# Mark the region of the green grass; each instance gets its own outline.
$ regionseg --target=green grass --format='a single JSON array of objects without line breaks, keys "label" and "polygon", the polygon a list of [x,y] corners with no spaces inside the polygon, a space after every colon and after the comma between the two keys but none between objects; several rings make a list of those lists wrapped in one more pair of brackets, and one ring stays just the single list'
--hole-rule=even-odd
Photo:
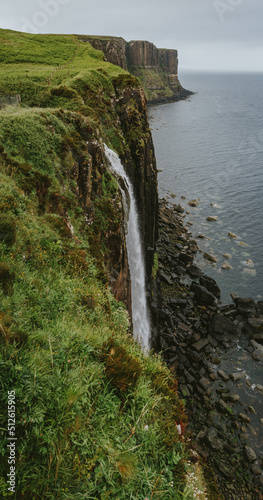
[{"label": "green grass", "polygon": [[[186,420],[182,403],[177,395],[176,384],[160,357],[153,355],[145,356],[130,334],[131,328],[126,307],[114,299],[108,284],[109,238],[120,234],[122,223],[121,197],[115,180],[99,160],[93,166],[86,193],[78,176],[90,168],[92,160],[87,144],[105,141],[120,152],[128,148],[116,111],[109,99],[138,81],[122,70],[103,61],[103,55],[73,36],[31,35],[1,30],[1,95],[20,92],[23,106],[17,109],[10,106],[0,112],[0,377],[1,384],[0,427],[1,438],[0,453],[0,498],[10,497],[5,475],[9,472],[7,452],[7,393],[14,390],[16,394],[16,498],[47,499],[135,499],[139,498],[172,499],[189,498],[185,484],[185,471],[187,455],[184,432]],[[139,146],[143,133],[135,103],[130,102],[129,113],[135,121],[127,132]],[[46,79],[54,72],[49,85]],[[178,435],[179,423],[184,431]]]},{"label": "green grass", "polygon": [[97,100],[99,96],[99,91],[103,89],[102,102],[108,98],[113,89],[111,80],[118,75],[128,73],[120,68],[105,62],[103,53],[92,48],[90,44],[81,41],[73,35],[64,36],[60,35],[32,35],[24,33],[12,32],[8,30],[0,30],[1,55],[0,56],[1,72],[0,95],[21,94],[22,103],[31,106],[51,106],[82,110],[88,106],[94,104],[94,92]]}]

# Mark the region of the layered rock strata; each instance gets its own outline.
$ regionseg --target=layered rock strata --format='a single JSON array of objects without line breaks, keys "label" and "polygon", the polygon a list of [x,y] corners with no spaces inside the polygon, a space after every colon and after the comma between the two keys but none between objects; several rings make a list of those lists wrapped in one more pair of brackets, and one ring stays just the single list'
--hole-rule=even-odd
[{"label": "layered rock strata", "polygon": [[127,43],[122,37],[112,37],[77,35],[83,41],[89,42],[94,48],[103,52],[107,61],[126,69],[141,80],[149,104],[154,104],[174,101],[187,98],[192,92],[185,90],[181,85],[178,78],[178,54],[177,50],[169,49],[159,49],[152,43],[148,41],[139,41],[133,40]]}]

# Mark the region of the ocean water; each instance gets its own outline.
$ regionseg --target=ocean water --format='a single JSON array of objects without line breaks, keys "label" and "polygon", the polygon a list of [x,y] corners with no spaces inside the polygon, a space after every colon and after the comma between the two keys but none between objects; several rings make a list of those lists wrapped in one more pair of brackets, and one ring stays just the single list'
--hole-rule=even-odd
[{"label": "ocean water", "polygon": [[[150,124],[153,135],[158,171],[159,196],[168,198],[171,202],[182,205],[185,210],[185,221],[201,249],[196,258],[197,265],[203,269],[205,273],[215,279],[220,287],[222,302],[231,303],[230,294],[234,292],[243,297],[263,299],[263,101],[262,97],[263,83],[263,74],[225,74],[185,73],[180,75],[180,80],[184,88],[197,92],[187,100],[154,107],[149,109]],[[221,359],[220,368],[227,373],[232,373],[240,370],[246,374],[246,380],[238,390],[242,403],[246,406],[252,405],[257,413],[250,415],[253,432],[249,432],[249,443],[258,454],[263,452],[263,428],[261,422],[263,402],[262,394],[255,390],[256,383],[262,385],[263,375],[263,363],[254,361],[247,352],[248,338],[242,337]],[[215,264],[208,263],[203,257],[204,252],[210,253],[216,256],[219,261]],[[237,391],[236,385],[230,381],[225,385],[233,392]],[[188,202],[195,199],[199,204],[195,207],[190,207]],[[244,409],[238,402],[234,408],[237,413]],[[217,221],[206,221],[209,216],[217,217]],[[228,263],[231,269],[222,269],[224,263]],[[231,238],[228,232],[237,235]],[[201,233],[205,238],[197,238]]]},{"label": "ocean water", "polygon": [[[201,233],[206,238],[197,240],[202,251],[215,255],[218,260],[217,264],[208,263],[199,251],[195,262],[208,274],[216,280],[222,291],[222,300],[227,303],[231,301],[230,293],[234,292],[244,297],[261,299],[263,295],[263,101],[262,97],[263,83],[263,74],[183,73],[179,76],[182,86],[197,93],[187,100],[149,108],[149,115],[157,159],[159,191],[161,197],[168,196],[172,202],[181,204],[185,210],[185,223],[189,223],[189,229],[195,238]],[[187,203],[195,198],[199,205],[191,208]],[[209,216],[216,216],[218,220],[211,222],[205,220]],[[232,269],[221,269],[226,262]],[[235,238],[228,236],[229,232],[236,234]]]}]

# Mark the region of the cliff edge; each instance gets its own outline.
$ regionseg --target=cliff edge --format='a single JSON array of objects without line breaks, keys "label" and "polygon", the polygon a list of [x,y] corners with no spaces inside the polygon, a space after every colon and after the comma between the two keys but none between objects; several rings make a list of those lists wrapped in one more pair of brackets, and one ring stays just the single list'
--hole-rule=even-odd
[{"label": "cliff edge", "polygon": [[[151,269],[158,220],[157,175],[145,96],[139,80],[120,67],[105,61],[102,52],[70,35],[33,35],[0,29],[1,59],[0,95],[5,105],[0,111],[0,353],[1,410],[0,422],[2,441],[0,464],[0,497],[33,498],[117,498],[154,497],[160,479],[170,498],[180,499],[186,487],[185,473],[189,453],[184,441],[186,417],[171,374],[158,356],[144,353],[132,337],[129,316],[130,284],[125,237],[125,219],[120,188],[110,171],[104,145],[117,152],[133,182],[141,216],[140,220],[145,249],[152,248],[146,262]],[[21,100],[8,98],[19,94]]]},{"label": "cliff edge", "polygon": [[78,37],[81,41],[88,42],[96,49],[102,51],[107,61],[118,66],[128,71],[140,79],[149,104],[156,104],[184,99],[193,93],[182,87],[178,78],[178,51],[173,49],[159,49],[152,43],[148,41],[140,41],[134,40],[127,42],[121,37],[92,36],[78,35]]}]

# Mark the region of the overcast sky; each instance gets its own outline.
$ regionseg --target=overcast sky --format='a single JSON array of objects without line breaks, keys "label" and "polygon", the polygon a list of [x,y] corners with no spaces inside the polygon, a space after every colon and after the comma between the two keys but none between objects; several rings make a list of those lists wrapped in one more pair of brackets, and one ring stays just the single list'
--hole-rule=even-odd
[{"label": "overcast sky", "polygon": [[120,36],[129,41],[133,39],[152,41],[157,47],[179,49],[179,69],[254,71],[263,71],[263,0],[107,0],[1,0],[1,20],[0,27],[36,33],[70,33]]}]

